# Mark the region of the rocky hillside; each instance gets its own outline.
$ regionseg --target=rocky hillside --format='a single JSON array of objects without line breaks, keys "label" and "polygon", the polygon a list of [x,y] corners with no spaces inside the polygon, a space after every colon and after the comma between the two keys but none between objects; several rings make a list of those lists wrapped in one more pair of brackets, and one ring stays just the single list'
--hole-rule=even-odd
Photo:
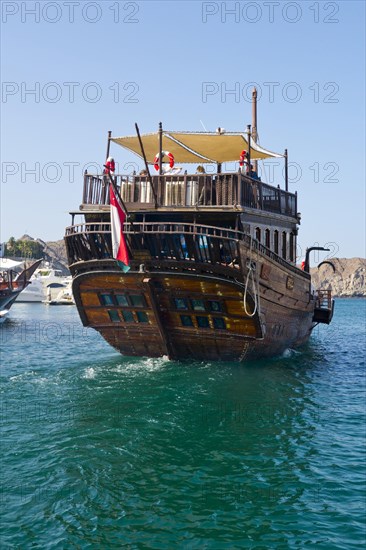
[{"label": "rocky hillside", "polygon": [[19,240],[25,241],[27,240],[36,241],[42,245],[43,249],[42,255],[45,261],[50,262],[55,269],[60,269],[64,275],[69,275],[70,271],[69,273],[67,258],[65,243],[63,239],[56,241],[52,241],[46,242],[40,239],[34,239],[28,235],[23,235]]},{"label": "rocky hillside", "polygon": [[51,262],[56,269],[61,269],[64,274],[67,275],[69,274],[68,263],[67,259],[66,248],[64,240],[45,242],[44,255],[45,259]]},{"label": "rocky hillside", "polygon": [[349,259],[339,258],[332,258],[331,261],[335,268],[335,272],[329,264],[320,265],[320,268],[311,268],[312,281],[315,288],[332,289],[333,296],[343,297],[358,296],[366,297],[366,260],[362,258],[353,258]]}]

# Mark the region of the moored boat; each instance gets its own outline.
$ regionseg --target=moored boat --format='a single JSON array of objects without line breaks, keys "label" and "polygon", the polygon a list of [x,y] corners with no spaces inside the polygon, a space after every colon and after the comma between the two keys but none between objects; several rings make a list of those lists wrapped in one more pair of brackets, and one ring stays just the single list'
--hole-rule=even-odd
[{"label": "moored boat", "polygon": [[33,303],[48,302],[51,300],[57,299],[58,294],[69,286],[71,282],[71,276],[64,275],[62,271],[53,267],[48,261],[42,261],[42,265],[36,269],[30,280],[29,284],[17,298],[17,302],[29,302]]},{"label": "moored boat", "polygon": [[50,288],[48,292],[48,297],[45,303],[49,305],[76,305],[72,293],[72,287],[71,281],[60,290],[55,298],[52,297]]},{"label": "moored boat", "polygon": [[21,292],[27,287],[34,272],[40,264],[42,260],[38,260],[31,265],[19,271],[24,262],[15,262],[9,259],[3,258],[0,261],[0,322],[3,322],[7,317],[11,307]]},{"label": "moored boat", "polygon": [[[124,355],[157,357],[165,355],[173,359],[226,360],[241,361],[280,354],[287,348],[296,348],[306,342],[317,323],[330,323],[334,306],[330,291],[312,289],[309,265],[310,248],[302,270],[296,266],[296,243],[300,218],[297,208],[297,194],[288,191],[287,154],[281,155],[262,148],[254,141],[250,126],[243,132],[225,132],[220,128],[215,132],[166,132],[160,125],[158,133],[142,135],[137,136],[113,137],[109,132],[107,158],[111,142],[120,145],[144,158],[146,171],[138,175],[112,175],[107,164],[105,174],[85,174],[83,200],[79,211],[72,212],[72,225],[66,229],[66,243],[75,301],[83,324],[97,329],[111,345]],[[251,163],[262,159],[283,157],[285,165],[285,189],[261,181]],[[123,232],[120,245],[125,253],[119,257],[116,253],[114,213],[116,205]],[[199,163],[201,169],[192,174],[177,171],[174,162],[181,164]],[[228,172],[222,171],[223,163],[239,161],[239,170]],[[205,174],[202,163],[216,166],[216,171]],[[150,175],[149,165],[154,165],[158,175]],[[75,224],[75,215],[83,215],[83,222]],[[120,268],[121,257],[126,265]],[[163,158],[170,163],[164,167]]]},{"label": "moored boat", "polygon": [[34,303],[40,303],[44,301],[45,297],[44,289],[42,284],[40,280],[33,275],[30,280],[28,285],[18,296],[16,300],[17,302]]}]

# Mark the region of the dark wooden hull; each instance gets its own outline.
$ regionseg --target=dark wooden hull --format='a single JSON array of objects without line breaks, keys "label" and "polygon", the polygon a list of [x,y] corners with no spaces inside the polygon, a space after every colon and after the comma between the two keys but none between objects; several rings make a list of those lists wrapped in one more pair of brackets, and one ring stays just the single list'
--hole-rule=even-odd
[{"label": "dark wooden hull", "polygon": [[175,359],[242,361],[279,355],[288,348],[295,348],[307,341],[313,328],[314,298],[312,294],[309,275],[284,262],[280,263],[259,250],[253,251],[244,241],[238,244],[239,256],[233,265],[211,264],[197,264],[193,262],[146,261],[142,264],[132,262],[130,273],[123,273],[112,259],[81,262],[71,267],[74,273],[73,293],[83,324],[94,328],[100,332],[107,342],[124,355],[156,357],[163,356]]}]

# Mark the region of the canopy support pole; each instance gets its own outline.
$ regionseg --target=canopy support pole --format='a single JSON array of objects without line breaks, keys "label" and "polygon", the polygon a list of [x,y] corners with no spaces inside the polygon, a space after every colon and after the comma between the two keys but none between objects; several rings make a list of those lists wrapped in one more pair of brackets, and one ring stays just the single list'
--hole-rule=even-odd
[{"label": "canopy support pole", "polygon": [[286,148],[284,152],[285,164],[285,189],[287,193],[288,191],[288,151]]},{"label": "canopy support pole", "polygon": [[155,207],[156,209],[158,205],[156,193],[153,185],[151,176],[150,172],[145,153],[144,149],[139,130],[137,123],[135,123],[135,126],[140,145],[145,165],[146,170],[147,172],[150,185],[154,197]]},{"label": "canopy support pole", "polygon": [[250,152],[251,146],[251,125],[247,125],[247,139],[248,143],[247,162],[247,174],[249,174],[251,170],[250,166],[251,164]]},{"label": "canopy support pole", "polygon": [[160,121],[159,126],[159,174],[161,177],[162,173],[162,137],[163,132],[162,128],[162,124]]}]

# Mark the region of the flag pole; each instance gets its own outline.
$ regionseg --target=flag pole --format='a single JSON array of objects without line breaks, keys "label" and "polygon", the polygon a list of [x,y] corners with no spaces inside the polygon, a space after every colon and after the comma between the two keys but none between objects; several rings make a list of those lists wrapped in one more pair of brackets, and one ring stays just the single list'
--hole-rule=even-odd
[{"label": "flag pole", "polygon": [[151,176],[150,172],[145,153],[144,149],[139,130],[137,123],[135,123],[135,126],[139,142],[143,157],[145,165],[146,170],[147,172],[150,185],[154,198],[155,203],[155,207],[156,209],[158,205],[156,193],[153,185]]},{"label": "flag pole", "polygon": [[109,180],[114,192],[116,197],[125,213],[126,217],[129,221],[132,230],[135,231],[135,229],[130,215],[122,198],[112,177],[110,173],[111,172],[108,172]]},{"label": "flag pole", "polygon": [[107,147],[106,158],[107,159],[108,159],[110,150],[110,146],[112,131],[108,131]]}]

